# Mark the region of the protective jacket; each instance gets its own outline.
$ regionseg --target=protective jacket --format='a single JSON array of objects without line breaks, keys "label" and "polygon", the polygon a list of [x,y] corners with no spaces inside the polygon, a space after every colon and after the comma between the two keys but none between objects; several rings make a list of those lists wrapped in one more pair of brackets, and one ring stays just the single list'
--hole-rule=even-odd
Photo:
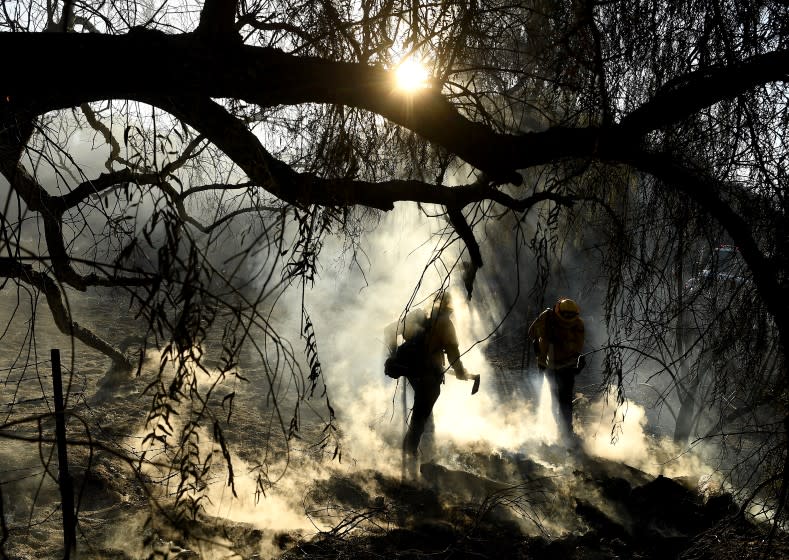
[{"label": "protective jacket", "polygon": [[529,340],[536,340],[536,346],[538,366],[554,370],[575,367],[583,349],[585,336],[583,320],[578,316],[568,319],[561,317],[553,309],[549,308],[541,313],[529,327],[528,336]]},{"label": "protective jacket", "polygon": [[460,359],[459,346],[456,331],[448,312],[434,310],[432,314],[428,317],[422,309],[411,310],[406,316],[405,320],[393,323],[386,327],[384,333],[385,342],[391,354],[397,346],[397,337],[401,336],[406,340],[414,336],[417,330],[423,328],[423,325],[428,325],[427,350],[432,372],[443,372],[446,367],[445,355],[453,369],[455,376],[461,379],[465,379],[467,375]]},{"label": "protective jacket", "polygon": [[445,355],[457,378],[462,379],[468,377],[460,359],[459,346],[456,331],[453,322],[451,321],[449,313],[441,311],[435,316],[431,316],[429,320],[431,322],[430,333],[428,340],[428,351],[434,367],[439,367],[442,371],[446,366],[443,355]]}]

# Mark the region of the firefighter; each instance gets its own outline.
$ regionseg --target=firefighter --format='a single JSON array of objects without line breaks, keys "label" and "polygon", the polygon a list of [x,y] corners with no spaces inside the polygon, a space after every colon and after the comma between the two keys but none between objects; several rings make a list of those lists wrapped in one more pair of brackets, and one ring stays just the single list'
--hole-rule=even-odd
[{"label": "firefighter", "polygon": [[[451,317],[453,310],[452,300],[449,292],[445,291],[436,300],[429,315],[420,309],[409,312],[403,321],[391,323],[384,329],[384,340],[392,357],[396,354],[398,334],[406,340],[421,336],[424,338],[424,343],[419,342],[424,352],[424,358],[419,367],[412,367],[404,373],[414,393],[413,406],[407,432],[403,441],[403,449],[411,474],[415,474],[417,453],[421,439],[426,430],[434,432],[432,409],[439,396],[446,368],[445,355],[455,377],[460,380],[474,380],[472,394],[476,393],[479,387],[479,375],[471,375],[465,369],[460,358],[457,336]],[[392,362],[394,358],[387,359],[386,368],[396,367]]]},{"label": "firefighter", "polygon": [[547,370],[547,376],[551,389],[554,405],[553,413],[559,427],[561,437],[568,442],[574,441],[572,421],[575,376],[585,367],[585,359],[582,353],[585,338],[584,323],[580,316],[580,308],[574,300],[562,297],[558,299],[553,308],[545,309],[530,326],[528,332],[528,339],[534,346],[539,370]]}]

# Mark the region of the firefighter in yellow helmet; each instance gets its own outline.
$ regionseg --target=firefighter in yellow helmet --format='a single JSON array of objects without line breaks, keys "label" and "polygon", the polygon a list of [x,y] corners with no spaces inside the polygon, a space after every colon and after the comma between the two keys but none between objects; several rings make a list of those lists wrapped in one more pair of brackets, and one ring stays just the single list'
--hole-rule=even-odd
[{"label": "firefighter in yellow helmet", "polygon": [[[421,438],[427,428],[432,428],[432,409],[440,394],[440,387],[444,380],[447,361],[455,377],[460,380],[474,380],[472,394],[476,393],[479,387],[479,375],[473,375],[467,372],[460,358],[459,347],[455,328],[451,318],[453,306],[449,292],[444,291],[435,299],[429,314],[419,308],[409,312],[403,321],[391,323],[384,329],[384,341],[388,348],[390,357],[385,363],[385,371],[388,376],[396,378],[404,375],[415,393],[408,430],[403,440],[403,449],[410,463],[410,470],[415,471],[417,454]],[[419,355],[416,364],[400,364],[397,357],[401,352],[397,345],[398,336],[417,345],[416,351]]]},{"label": "firefighter in yellow helmet", "polygon": [[558,299],[553,308],[545,309],[529,327],[528,338],[534,346],[539,369],[547,371],[547,378],[551,387],[554,404],[554,414],[562,437],[566,440],[570,440],[573,433],[572,420],[572,412],[575,376],[585,367],[585,359],[582,353],[585,338],[584,323],[580,316],[580,308],[574,300],[562,297]]}]

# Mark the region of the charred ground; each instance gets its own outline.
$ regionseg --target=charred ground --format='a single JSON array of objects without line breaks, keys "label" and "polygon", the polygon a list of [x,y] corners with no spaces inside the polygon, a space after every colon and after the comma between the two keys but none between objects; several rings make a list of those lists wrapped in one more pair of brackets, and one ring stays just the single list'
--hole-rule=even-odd
[{"label": "charred ground", "polygon": [[[318,461],[323,474],[296,488],[296,499],[311,528],[263,528],[254,519],[243,521],[199,511],[185,517],[162,490],[162,480],[122,459],[151,406],[145,391],[151,373],[111,380],[105,376],[104,358],[81,350],[82,371],[75,371],[79,391],[73,394],[73,415],[86,423],[71,422],[69,437],[84,442],[87,425],[93,445],[73,445],[69,453],[79,498],[79,557],[112,559],[185,558],[510,558],[538,559],[625,558],[789,558],[789,539],[749,520],[729,493],[696,477],[670,478],[652,475],[629,465],[552,445],[535,445],[520,453],[449,445],[436,461],[423,463],[418,481],[402,480],[397,464],[387,472],[324,459],[304,445],[292,451],[290,469],[297,471]],[[8,536],[3,548],[8,557],[17,559],[60,558],[62,542],[57,486],[52,481],[22,480],[3,480]],[[234,445],[234,459],[252,464],[269,437],[262,427],[263,405],[252,391],[236,398],[232,419],[224,433]],[[512,357],[509,374],[502,365],[486,383],[500,392],[515,396],[518,385],[513,381],[521,356]],[[281,506],[263,491],[257,506],[261,513]],[[123,329],[116,312],[106,314],[106,329]],[[249,368],[245,373],[252,388],[262,372]],[[16,413],[32,412],[37,403],[21,403]],[[220,406],[228,391],[220,391],[214,396]],[[227,481],[220,477],[214,483],[222,487]],[[41,428],[44,435],[52,427],[45,423]],[[44,458],[50,447],[42,445]],[[579,388],[590,385],[582,379]]]},{"label": "charred ground", "polygon": [[[81,489],[80,511],[81,551],[88,558],[274,558],[293,559],[356,558],[499,558],[548,559],[681,558],[696,559],[789,558],[789,541],[781,534],[771,535],[768,527],[746,520],[731,495],[717,488],[703,487],[701,479],[689,477],[675,479],[652,475],[621,463],[593,457],[580,450],[570,452],[561,446],[542,444],[527,454],[454,449],[451,459],[422,464],[419,480],[409,481],[371,469],[343,469],[302,489],[304,513],[315,523],[315,531],[264,530],[254,525],[199,513],[192,520],[178,516],[165,499],[151,495],[150,480],[136,476],[106,452],[96,451],[89,468],[76,472],[76,487]],[[51,529],[28,527],[26,534],[17,534],[10,552],[12,558],[59,557],[56,549],[40,555],[59,538],[56,525]],[[109,435],[116,429],[120,435],[141,403],[128,397],[133,381],[124,394],[94,408]],[[118,534],[109,539],[116,525],[132,532],[125,537],[143,545],[139,555],[117,545]],[[73,457],[76,464],[86,464],[86,452]],[[267,508],[266,497],[261,498],[260,507]]]},{"label": "charred ground", "polygon": [[422,479],[416,484],[387,479],[376,473],[360,473],[360,478],[375,482],[378,492],[374,495],[362,489],[355,480],[334,477],[314,490],[321,499],[348,514],[334,529],[285,553],[285,558],[517,558],[532,559],[565,558],[731,558],[786,557],[789,549],[783,536],[770,539],[764,529],[744,519],[730,495],[723,493],[704,495],[697,491],[698,480],[654,477],[629,466],[566,451],[554,446],[544,446],[538,453],[563,462],[560,468],[520,456],[470,454],[460,458],[468,464],[466,469],[452,469],[429,463],[422,466]]}]

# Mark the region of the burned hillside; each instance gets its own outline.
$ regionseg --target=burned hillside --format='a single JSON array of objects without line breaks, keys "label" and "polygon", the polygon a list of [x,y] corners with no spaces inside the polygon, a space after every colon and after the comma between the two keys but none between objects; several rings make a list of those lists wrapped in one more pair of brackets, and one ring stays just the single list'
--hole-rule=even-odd
[{"label": "burned hillside", "polygon": [[[335,517],[336,528],[285,554],[284,558],[322,558],[352,555],[356,557],[441,558],[461,557],[542,559],[547,558],[759,558],[768,548],[768,531],[742,519],[730,495],[721,492],[699,493],[698,480],[657,477],[615,462],[583,456],[566,457],[566,451],[547,446],[537,450],[537,455],[566,459],[560,468],[517,456],[475,455],[461,457],[465,470],[455,470],[429,463],[422,466],[423,482],[417,486],[390,481],[375,472],[360,476],[372,494],[355,484],[359,479],[331,478],[309,494],[313,512]],[[782,536],[771,542],[772,557],[785,557],[789,550]]]},{"label": "burned hillside", "polygon": [[[388,555],[629,556],[782,553],[789,500],[789,10],[785,0],[676,2],[645,0],[440,0],[128,0],[120,2],[9,0],[0,11],[0,49],[4,54],[0,114],[0,555],[22,558],[76,554],[126,558]],[[396,362],[410,313],[425,313],[423,354],[404,375]]]}]

